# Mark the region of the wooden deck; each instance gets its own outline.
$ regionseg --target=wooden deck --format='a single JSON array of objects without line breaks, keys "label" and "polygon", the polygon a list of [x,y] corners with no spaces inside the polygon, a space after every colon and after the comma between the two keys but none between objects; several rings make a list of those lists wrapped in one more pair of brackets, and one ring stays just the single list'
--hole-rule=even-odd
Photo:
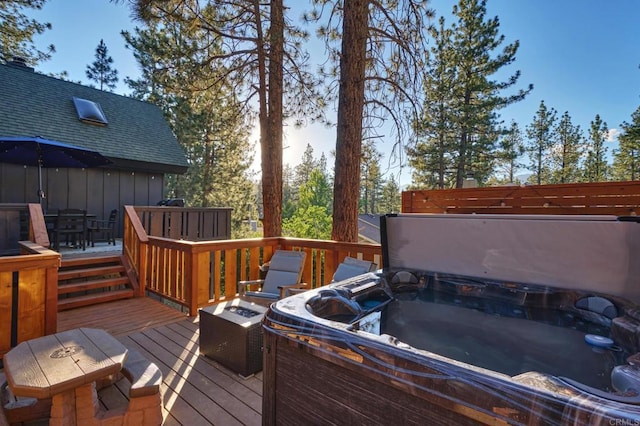
[{"label": "wooden deck", "polygon": [[[199,317],[190,318],[176,310],[150,298],[144,297],[107,303],[60,312],[58,319],[58,331],[79,327],[103,328],[115,336],[125,345],[136,349],[159,367],[163,374],[162,392],[164,409],[164,425],[260,425],[262,406],[262,372],[245,379],[214,361],[199,354]],[[126,379],[100,393],[101,403],[107,407],[120,403],[128,391]]]}]

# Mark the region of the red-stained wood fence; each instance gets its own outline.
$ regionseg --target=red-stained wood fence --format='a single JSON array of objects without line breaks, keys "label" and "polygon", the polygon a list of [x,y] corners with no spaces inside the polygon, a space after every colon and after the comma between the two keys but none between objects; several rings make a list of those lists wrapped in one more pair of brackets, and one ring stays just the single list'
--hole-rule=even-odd
[{"label": "red-stained wood fence", "polygon": [[640,213],[640,181],[581,183],[546,185],[500,186],[490,187],[435,190],[421,190],[403,191],[402,196],[402,213],[489,214],[599,215],[634,216]]}]

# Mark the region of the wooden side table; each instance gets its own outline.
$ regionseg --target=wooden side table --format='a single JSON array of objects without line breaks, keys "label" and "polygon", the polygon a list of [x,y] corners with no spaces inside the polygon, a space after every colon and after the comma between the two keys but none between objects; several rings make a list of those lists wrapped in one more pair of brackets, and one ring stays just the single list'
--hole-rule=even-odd
[{"label": "wooden side table", "polygon": [[22,342],[4,355],[4,369],[9,386],[15,395],[42,399],[52,397],[52,403],[50,425],[98,424],[95,417],[99,409],[95,386],[95,380],[120,372],[127,357],[128,350],[119,341],[102,329],[79,328]]}]

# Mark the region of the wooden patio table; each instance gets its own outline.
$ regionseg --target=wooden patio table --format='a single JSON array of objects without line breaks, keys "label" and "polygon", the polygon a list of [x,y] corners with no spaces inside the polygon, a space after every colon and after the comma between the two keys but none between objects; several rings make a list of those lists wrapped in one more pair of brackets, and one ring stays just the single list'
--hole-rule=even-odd
[{"label": "wooden patio table", "polygon": [[50,425],[100,424],[95,418],[99,408],[95,384],[96,380],[119,372],[123,367],[128,351],[119,341],[102,329],[79,328],[30,340],[19,344],[4,355],[4,369],[10,389],[15,395],[42,399],[52,397]]},{"label": "wooden patio table", "polygon": [[[44,217],[51,244],[56,246],[52,247],[55,251],[59,251],[60,247],[60,241],[55,241],[58,223],[59,212],[52,212],[50,213],[45,213]],[[97,218],[96,214],[89,213],[85,214],[75,213],[65,213],[65,218],[71,218],[75,219],[69,222],[74,227],[78,226],[76,224],[79,220],[84,218],[86,223],[84,224],[85,232],[83,239],[84,240],[80,246],[84,248],[87,241],[87,236],[88,222]]]}]

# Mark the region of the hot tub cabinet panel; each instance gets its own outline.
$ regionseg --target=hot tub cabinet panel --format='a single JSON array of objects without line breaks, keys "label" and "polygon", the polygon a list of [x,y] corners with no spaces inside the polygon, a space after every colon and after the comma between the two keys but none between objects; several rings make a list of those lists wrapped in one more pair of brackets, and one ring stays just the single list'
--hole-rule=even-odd
[{"label": "hot tub cabinet panel", "polygon": [[[339,424],[343,425],[436,424],[446,423],[461,425],[472,425],[477,423],[472,418],[488,418],[487,414],[478,412],[471,417],[458,413],[453,405],[434,393],[430,397],[440,403],[434,403],[407,390],[414,384],[402,383],[402,378],[371,372],[367,375],[367,367],[349,358],[334,358],[322,353],[323,348],[309,346],[320,342],[314,341],[301,344],[281,335],[272,334],[266,339],[269,351],[264,361],[273,363],[274,369],[264,371],[263,381],[274,384],[264,396],[263,421],[264,425]],[[353,353],[344,355],[359,357]],[[459,406],[461,412],[465,407]]]}]

